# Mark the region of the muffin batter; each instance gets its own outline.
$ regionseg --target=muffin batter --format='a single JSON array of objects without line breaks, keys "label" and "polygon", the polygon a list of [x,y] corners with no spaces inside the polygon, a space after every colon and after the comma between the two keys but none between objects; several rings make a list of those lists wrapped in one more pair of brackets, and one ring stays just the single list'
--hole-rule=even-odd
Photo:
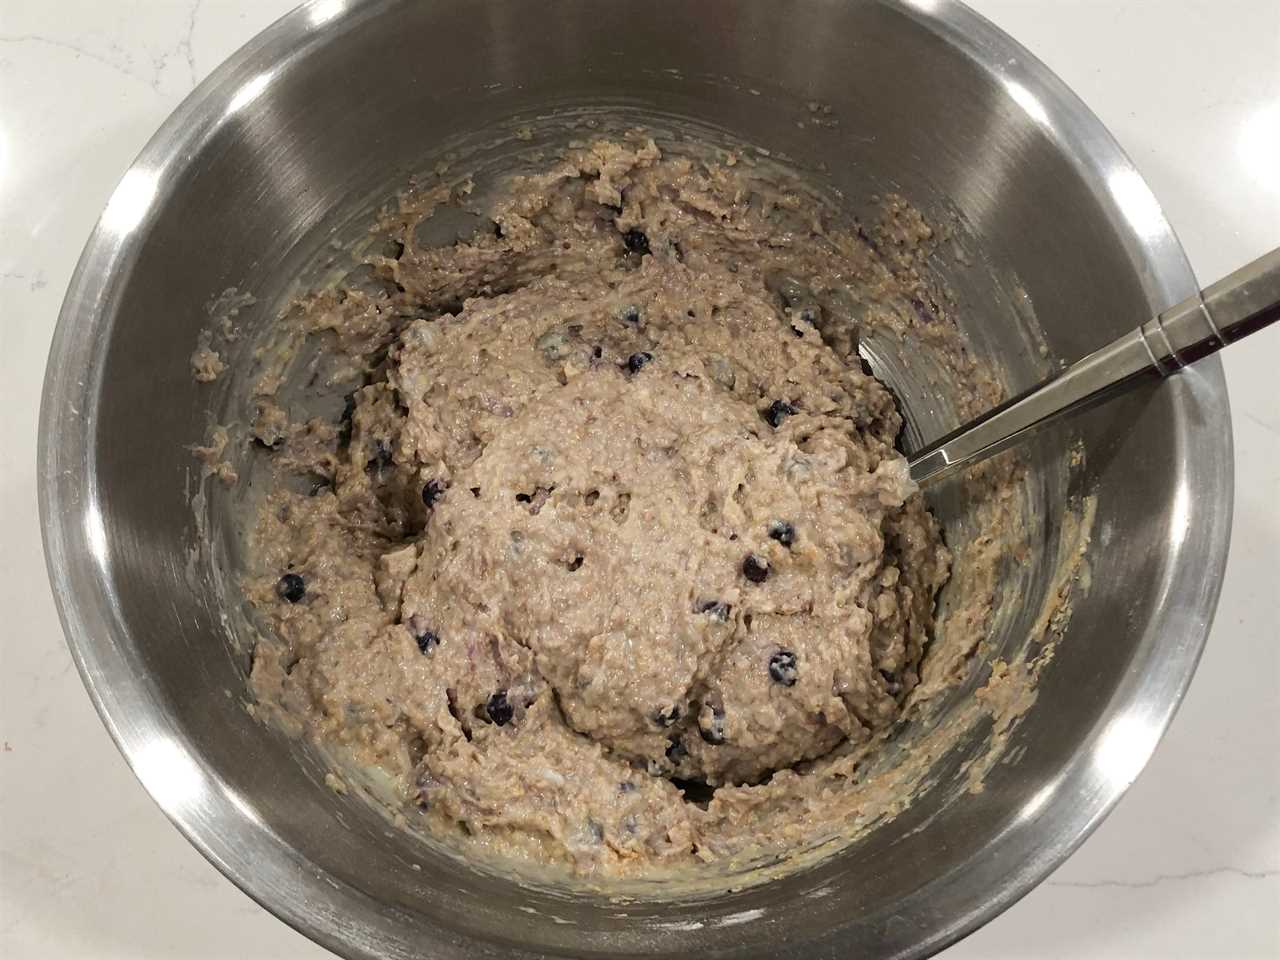
[{"label": "muffin batter", "polygon": [[270,376],[259,384],[253,433],[275,479],[258,521],[248,595],[280,641],[260,643],[251,674],[256,693],[318,737],[390,772],[438,834],[464,832],[495,851],[611,871],[719,858],[821,832],[852,809],[830,797],[847,786],[859,752],[895,723],[918,680],[938,594],[951,560],[894,444],[902,423],[890,392],[862,369],[856,350],[860,327],[872,314],[910,328],[936,311],[909,260],[930,229],[902,208],[880,231],[841,230],[814,197],[733,153],[710,159],[670,154],[640,135],[574,147],[541,174],[513,178],[482,216],[465,213],[469,183],[412,190],[378,225],[385,244],[340,286],[301,297],[283,319],[361,377],[339,415],[296,422],[276,399]]}]

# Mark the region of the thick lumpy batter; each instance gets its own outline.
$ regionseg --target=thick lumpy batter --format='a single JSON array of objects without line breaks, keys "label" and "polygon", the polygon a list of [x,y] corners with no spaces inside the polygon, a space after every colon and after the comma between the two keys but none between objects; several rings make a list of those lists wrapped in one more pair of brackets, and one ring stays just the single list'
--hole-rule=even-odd
[{"label": "thick lumpy batter", "polygon": [[894,444],[902,422],[889,391],[865,371],[856,352],[859,327],[873,311],[908,326],[928,310],[909,252],[929,229],[905,212],[875,234],[839,227],[816,200],[731,153],[712,160],[665,154],[639,136],[573,148],[541,174],[514,178],[480,218],[463,213],[468,185],[414,191],[379,224],[389,242],[341,287],[301,298],[284,318],[362,372],[341,416],[297,422],[262,387],[253,432],[270,453],[275,484],[258,521],[249,596],[282,642],[260,644],[252,674],[258,696],[304,722],[311,733],[391,772],[436,831],[463,831],[495,850],[604,870],[730,857],[762,844],[786,845],[830,829],[857,807],[832,798],[848,785],[854,752],[896,722],[915,684],[950,558]]}]

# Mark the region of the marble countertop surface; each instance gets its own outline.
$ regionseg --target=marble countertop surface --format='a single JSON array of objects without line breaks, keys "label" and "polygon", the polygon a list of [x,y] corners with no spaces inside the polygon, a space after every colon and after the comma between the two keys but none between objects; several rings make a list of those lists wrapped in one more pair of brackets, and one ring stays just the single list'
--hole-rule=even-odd
[{"label": "marble countertop surface", "polygon": [[[288,0],[0,0],[0,450],[0,703],[0,957],[19,958],[318,960],[330,955],[272,917],[220,876],[171,826],[132,776],[96,717],[64,644],[45,576],[37,521],[34,455],[42,371],[57,312],[79,251],[119,177],[159,123],[209,70],[293,4]],[[1280,327],[1225,353],[1236,444],[1236,513],[1230,560],[1210,643],[1187,699],[1152,762],[1109,819],[1052,877],[1002,916],[945,954],[948,959],[1280,958],[1280,468]],[[1204,283],[1280,244],[1280,2],[1268,0],[979,0],[972,4],[1043,58],[1100,116],[1130,153],[1162,202]]]}]

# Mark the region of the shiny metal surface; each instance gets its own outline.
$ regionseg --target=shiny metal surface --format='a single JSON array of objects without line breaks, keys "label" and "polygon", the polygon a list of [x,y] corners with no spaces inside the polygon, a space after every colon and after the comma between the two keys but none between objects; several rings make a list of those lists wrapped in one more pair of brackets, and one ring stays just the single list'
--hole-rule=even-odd
[{"label": "shiny metal surface", "polygon": [[[1143,767],[1190,681],[1217,597],[1231,522],[1231,458],[1226,391],[1215,359],[1073,421],[1088,454],[1071,487],[1097,496],[1091,593],[1079,603],[1034,707],[1012,736],[1017,762],[996,765],[979,795],[943,783],[911,810],[842,854],[773,884],[695,902],[627,903],[542,891],[469,870],[397,835],[369,809],[324,787],[317,758],[252,720],[242,707],[246,654],[227,640],[218,575],[194,550],[191,445],[219,412],[189,375],[189,357],[209,300],[231,284],[255,292],[264,310],[282,299],[297,268],[323,246],[334,211],[386,191],[453,137],[509,117],[596,101],[692,117],[808,163],[823,162],[849,198],[890,190],[963,223],[979,259],[951,277],[976,351],[998,366],[1013,392],[1044,379],[1009,288],[1025,293],[1053,356],[1075,357],[1196,292],[1184,255],[1145,184],[1087,108],[1026,51],[960,4],[944,0],[649,0],[415,2],[314,0],[257,37],[202,84],[158,133],[121,182],[86,248],[63,308],[49,361],[41,416],[40,497],[48,567],[70,645],[101,717],[144,785],[188,838],[236,884],[287,922],[346,957],[607,956],[928,956],[996,915],[1057,866],[1099,822]],[[1062,440],[1052,427],[1028,448],[1035,478],[1044,478],[1043,543],[1057,542]],[[810,99],[831,104],[838,128],[797,125]],[[945,424],[948,411],[909,399],[910,413]]]},{"label": "shiny metal surface", "polygon": [[999,406],[910,454],[911,477],[921,486],[1008,449],[1034,432],[1087,405],[1099,402],[1133,385],[1139,376],[1167,376],[1280,319],[1280,250],[1274,250],[1071,365],[1051,380]]}]

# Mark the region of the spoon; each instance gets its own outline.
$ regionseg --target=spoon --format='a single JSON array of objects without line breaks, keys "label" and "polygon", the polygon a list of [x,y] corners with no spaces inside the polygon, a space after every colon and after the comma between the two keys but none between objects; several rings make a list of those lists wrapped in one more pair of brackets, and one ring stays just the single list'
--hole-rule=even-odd
[{"label": "spoon", "polygon": [[1114,396],[1149,378],[1169,375],[1280,319],[1280,249],[1275,249],[1071,365],[1051,379],[1003,403],[909,455],[910,477],[920,485],[935,481],[1011,447],[1039,429],[1075,411]]}]

